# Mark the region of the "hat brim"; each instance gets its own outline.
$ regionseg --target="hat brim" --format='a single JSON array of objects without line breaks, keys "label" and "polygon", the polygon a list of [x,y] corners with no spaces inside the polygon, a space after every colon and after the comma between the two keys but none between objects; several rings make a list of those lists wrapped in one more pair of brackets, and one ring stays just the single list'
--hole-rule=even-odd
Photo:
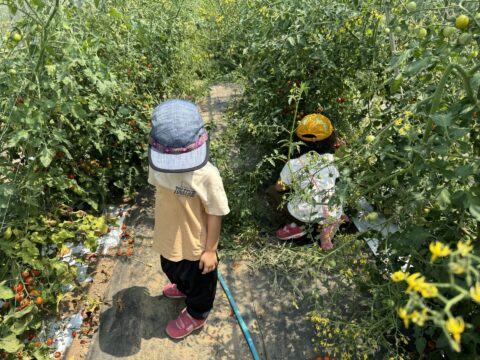
[{"label": "hat brim", "polygon": [[149,146],[148,157],[150,166],[157,171],[167,173],[177,173],[190,172],[202,168],[208,162],[209,148],[209,140],[196,149],[187,153],[177,154],[172,154],[162,153]]}]

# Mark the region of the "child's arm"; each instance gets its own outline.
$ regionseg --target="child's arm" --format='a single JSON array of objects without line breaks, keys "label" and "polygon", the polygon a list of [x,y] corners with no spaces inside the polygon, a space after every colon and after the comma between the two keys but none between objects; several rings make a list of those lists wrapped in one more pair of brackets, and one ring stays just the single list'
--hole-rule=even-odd
[{"label": "child's arm", "polygon": [[199,268],[203,269],[202,274],[205,274],[214,270],[217,266],[218,262],[216,252],[219,240],[220,235],[221,223],[221,216],[207,214],[207,236],[205,249],[201,256],[199,264]]}]

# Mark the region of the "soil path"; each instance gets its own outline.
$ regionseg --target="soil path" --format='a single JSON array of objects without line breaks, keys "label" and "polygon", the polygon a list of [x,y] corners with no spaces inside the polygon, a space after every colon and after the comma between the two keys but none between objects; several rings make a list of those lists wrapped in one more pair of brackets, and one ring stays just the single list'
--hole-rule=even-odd
[{"label": "soil path", "polygon": [[[103,304],[100,309],[100,326],[92,341],[86,358],[90,360],[131,359],[165,360],[188,359],[252,359],[250,351],[224,292],[219,283],[214,307],[204,328],[179,341],[169,339],[164,330],[168,321],[176,317],[184,306],[184,301],[165,298],[161,291],[167,280],[160,268],[159,256],[151,250],[154,221],[154,203],[153,190],[149,186],[137,200],[127,224],[135,240],[135,254],[129,258],[121,256],[111,270],[112,276],[103,297]],[[251,270],[247,260],[222,259],[219,269],[224,277],[250,330],[261,359],[314,359],[311,343],[314,331],[305,317],[305,309],[294,310],[289,292],[274,292],[268,274]],[[240,94],[240,88],[233,84],[220,84],[212,87],[210,94],[200,103],[205,121],[214,121],[217,129],[216,137],[224,124],[222,114],[235,97]]]}]

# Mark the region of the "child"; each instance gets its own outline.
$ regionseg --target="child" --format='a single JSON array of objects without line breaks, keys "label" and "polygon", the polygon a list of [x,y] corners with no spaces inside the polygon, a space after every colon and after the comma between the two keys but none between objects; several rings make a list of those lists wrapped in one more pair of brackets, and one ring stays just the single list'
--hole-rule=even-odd
[{"label": "child", "polygon": [[163,287],[163,295],[170,298],[185,298],[186,307],[175,320],[169,321],[165,331],[171,338],[180,339],[203,326],[214,302],[217,282],[217,269],[218,260],[216,252],[221,228],[221,216],[228,214],[229,210],[227,199],[219,172],[208,160],[209,142],[201,115],[193,103],[176,99],[163,102],[154,109],[152,117],[152,127],[149,140],[149,183],[156,187],[154,240],[153,249],[160,253],[161,267],[171,282]]},{"label": "child", "polygon": [[[280,215],[287,224],[276,232],[276,237],[281,240],[295,239],[306,235],[305,223],[318,223],[320,227],[320,240],[322,249],[328,250],[333,247],[331,240],[343,219],[345,218],[341,206],[329,206],[329,201],[334,192],[335,183],[340,174],[333,162],[333,154],[337,144],[332,124],[328,118],[320,114],[311,114],[306,116],[300,121],[296,131],[297,136],[306,143],[299,158],[292,159],[283,167],[276,185],[271,186],[267,191],[270,204],[278,210]],[[287,186],[292,189],[291,193],[288,197],[289,201],[286,208],[282,207],[284,192]]]}]

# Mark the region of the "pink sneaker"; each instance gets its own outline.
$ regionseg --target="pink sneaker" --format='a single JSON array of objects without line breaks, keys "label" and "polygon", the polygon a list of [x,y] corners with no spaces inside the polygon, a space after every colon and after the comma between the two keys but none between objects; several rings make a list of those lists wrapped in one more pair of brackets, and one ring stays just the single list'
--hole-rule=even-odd
[{"label": "pink sneaker", "polygon": [[305,235],[307,233],[306,232],[303,227],[299,227],[297,224],[293,223],[286,225],[277,231],[276,234],[277,239],[282,240],[296,239],[301,237]]},{"label": "pink sneaker", "polygon": [[163,289],[163,294],[165,297],[172,298],[184,298],[187,296],[184,294],[179,290],[178,289],[176,284],[168,283],[170,284],[166,284]]},{"label": "pink sneaker", "polygon": [[177,319],[169,321],[166,328],[166,332],[168,336],[174,339],[180,339],[185,337],[195,330],[200,328],[204,326],[206,319],[201,320],[195,319],[189,315],[185,307]]}]

